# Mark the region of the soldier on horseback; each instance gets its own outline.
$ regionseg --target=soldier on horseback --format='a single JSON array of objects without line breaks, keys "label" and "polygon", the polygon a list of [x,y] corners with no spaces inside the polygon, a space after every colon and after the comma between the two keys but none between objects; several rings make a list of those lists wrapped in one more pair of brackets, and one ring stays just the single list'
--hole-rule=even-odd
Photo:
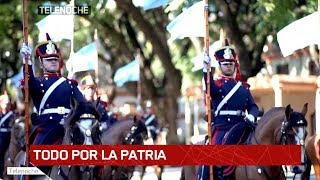
[{"label": "soldier on horseback", "polygon": [[[49,145],[60,144],[64,135],[63,119],[67,116],[71,109],[70,104],[72,98],[79,102],[84,102],[85,100],[82,95],[77,86],[77,82],[74,80],[62,77],[60,71],[63,65],[63,62],[60,51],[56,43],[52,41],[47,33],[47,40],[38,44],[35,49],[35,59],[38,60],[43,71],[43,76],[35,77],[33,73],[31,57],[32,52],[30,47],[24,43],[20,51],[24,64],[28,63],[29,67],[29,92],[36,110],[37,115],[31,118],[33,125],[37,127],[31,136],[30,143],[37,145]],[[45,166],[37,167],[46,174],[50,171],[51,167]],[[27,62],[25,62],[25,57],[29,57]]]},{"label": "soldier on horseback", "polygon": [[0,142],[0,178],[3,178],[4,164],[4,155],[8,148],[10,140],[11,127],[13,123],[13,122],[17,116],[16,115],[12,110],[11,101],[9,96],[6,91],[4,94],[0,95]]},{"label": "soldier on horseback", "polygon": [[[80,85],[85,99],[88,101],[94,101],[96,98],[97,100],[98,92],[97,85],[94,80],[92,76],[88,75],[81,79]],[[108,105],[107,102],[101,101],[100,101],[98,109],[98,113],[99,112],[101,116],[100,120],[101,126],[101,131],[105,131],[108,128],[115,122],[117,121],[115,116],[111,111],[107,111],[106,109]]]},{"label": "soldier on horseback", "polygon": [[152,106],[152,102],[150,101],[146,101],[145,109],[145,113],[142,118],[145,122],[146,127],[147,125],[148,132],[151,136],[154,144],[156,142],[157,136],[159,133],[159,125],[158,120],[154,111],[154,107]]},{"label": "soldier on horseback", "polygon": [[[214,116],[214,120],[212,124],[212,144],[217,145],[226,145],[244,143],[248,136],[248,121],[252,123],[255,122],[259,112],[258,108],[249,90],[249,86],[246,82],[242,82],[236,53],[234,49],[230,47],[227,40],[226,41],[225,46],[215,52],[215,57],[218,62],[222,75],[217,79],[215,81],[210,73],[210,84],[211,88],[210,95],[212,99],[211,108],[214,109],[213,116]],[[214,173],[215,179],[231,179],[234,175],[234,167],[220,166],[216,166],[214,169]],[[200,166],[198,173],[198,179],[209,179],[209,166]],[[207,76],[207,65],[211,63],[210,58],[206,53],[204,56],[204,77],[205,83]]]}]

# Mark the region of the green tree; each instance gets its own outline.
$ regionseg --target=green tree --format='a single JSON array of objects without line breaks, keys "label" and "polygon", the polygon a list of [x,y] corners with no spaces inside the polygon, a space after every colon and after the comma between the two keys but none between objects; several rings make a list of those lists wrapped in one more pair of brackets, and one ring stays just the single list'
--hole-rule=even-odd
[{"label": "green tree", "polygon": [[[169,141],[177,144],[176,125],[178,107],[177,100],[181,93],[183,83],[193,84],[201,84],[202,71],[191,73],[192,64],[189,60],[198,53],[202,53],[203,38],[186,38],[182,40],[176,40],[172,45],[167,43],[168,35],[166,28],[171,18],[180,14],[182,10],[191,6],[198,1],[192,0],[181,1],[176,10],[171,10],[160,8],[145,11],[140,7],[135,7],[131,0],[116,0],[115,8],[106,7],[107,1],[97,1],[77,0],[76,5],[87,4],[93,8],[90,16],[77,16],[75,23],[75,38],[74,49],[76,50],[93,41],[95,28],[98,32],[98,39],[101,44],[99,58],[111,66],[112,75],[120,67],[127,63],[138,55],[141,57],[142,98],[147,99],[152,99],[158,109],[159,117],[164,125],[169,125]],[[315,11],[317,7],[317,0],[240,0],[235,1],[227,0],[220,0],[218,1],[209,1],[210,19],[209,28],[211,42],[219,39],[220,27],[224,29],[228,38],[237,51],[242,74],[245,79],[256,74],[264,65],[260,57],[268,35],[275,35],[282,28],[293,21]],[[20,0],[3,0],[0,6],[0,60],[0,72],[1,86],[3,90],[5,80],[17,73],[22,65],[19,54],[19,50],[22,38],[22,5]],[[50,3],[57,4],[63,3],[63,1],[29,1],[28,11],[29,15],[29,25],[30,43],[36,44],[39,31],[34,24],[46,16],[37,14],[37,6]],[[69,59],[70,41],[63,40],[59,43],[63,50],[64,59]],[[136,83],[128,83],[124,86],[131,92],[136,95]]]}]

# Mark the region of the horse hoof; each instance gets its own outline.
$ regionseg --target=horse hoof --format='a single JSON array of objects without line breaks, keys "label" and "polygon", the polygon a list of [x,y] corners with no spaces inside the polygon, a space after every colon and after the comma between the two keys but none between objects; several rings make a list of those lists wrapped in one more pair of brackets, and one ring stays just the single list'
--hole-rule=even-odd
[{"label": "horse hoof", "polygon": [[128,180],[129,179],[127,174],[123,172],[121,172],[120,179],[121,180]]},{"label": "horse hoof", "polygon": [[303,172],[301,168],[297,166],[294,166],[292,169],[292,173],[297,174],[301,174]]}]

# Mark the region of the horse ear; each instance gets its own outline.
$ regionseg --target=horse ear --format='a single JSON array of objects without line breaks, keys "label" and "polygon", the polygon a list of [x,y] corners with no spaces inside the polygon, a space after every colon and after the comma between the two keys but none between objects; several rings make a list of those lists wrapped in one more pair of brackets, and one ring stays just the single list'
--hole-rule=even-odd
[{"label": "horse ear", "polygon": [[138,117],[135,115],[133,118],[134,123],[135,125],[137,121],[138,123]]},{"label": "horse ear", "polygon": [[78,106],[78,103],[75,98],[71,98],[70,101],[71,108],[74,109]]},{"label": "horse ear", "polygon": [[286,106],[285,113],[287,120],[289,120],[290,119],[290,115],[293,111],[293,109],[292,109],[290,104]]},{"label": "horse ear", "polygon": [[100,97],[98,97],[96,101],[95,99],[93,106],[94,104],[95,109],[98,109],[100,102]]},{"label": "horse ear", "polygon": [[307,114],[308,108],[308,103],[305,103],[301,112],[304,116]]}]

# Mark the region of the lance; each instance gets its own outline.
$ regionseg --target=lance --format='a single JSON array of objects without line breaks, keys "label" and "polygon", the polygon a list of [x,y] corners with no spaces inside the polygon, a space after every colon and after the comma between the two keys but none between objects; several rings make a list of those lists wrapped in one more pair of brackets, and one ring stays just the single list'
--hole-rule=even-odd
[{"label": "lance", "polygon": [[[26,167],[30,166],[29,165],[29,86],[28,79],[29,81],[28,75],[29,77],[29,72],[28,61],[29,61],[28,54],[25,58],[25,64],[24,81],[25,99],[25,133],[26,151]],[[23,31],[24,41],[26,44],[27,46],[28,42],[28,21],[27,4],[27,0],[23,0]],[[27,180],[29,179],[29,178],[28,174],[26,177]]]},{"label": "lance", "polygon": [[[206,108],[208,124],[208,134],[209,144],[210,146],[212,142],[211,121],[212,123],[211,116],[211,106],[210,87],[210,82],[211,68],[211,64],[207,64],[207,75],[206,88],[207,86],[206,93]],[[208,14],[208,0],[204,0],[204,10],[205,28],[205,36],[204,40],[205,46],[205,52],[208,56],[209,54],[209,33]],[[213,166],[210,165],[209,167],[210,175],[210,180],[213,180],[214,178]]]}]

